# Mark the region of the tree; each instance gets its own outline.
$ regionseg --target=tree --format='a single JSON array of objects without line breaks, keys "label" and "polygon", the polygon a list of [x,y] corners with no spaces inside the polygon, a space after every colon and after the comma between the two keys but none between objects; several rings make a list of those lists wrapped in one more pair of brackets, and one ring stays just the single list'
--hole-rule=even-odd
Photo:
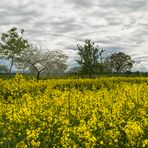
[{"label": "tree", "polygon": [[8,73],[8,67],[5,65],[1,65],[0,63],[0,73]]},{"label": "tree", "polygon": [[81,67],[79,66],[73,66],[75,67],[71,67],[67,72],[68,75],[76,75],[80,73]]},{"label": "tree", "polygon": [[23,40],[23,36],[24,30],[22,29],[20,33],[18,32],[16,27],[15,27],[11,28],[11,29],[6,32],[8,33],[2,33],[1,37],[0,50],[0,58],[2,58],[10,60],[10,64],[9,73],[11,73],[12,68],[15,62],[15,60],[19,55],[20,57],[21,52],[26,48],[29,46],[28,41],[24,39]]},{"label": "tree", "polygon": [[128,71],[131,71],[131,69],[133,66],[134,61],[132,60],[130,56],[125,54],[126,53],[120,52],[118,53],[114,53],[109,56],[105,59],[105,62],[108,68],[112,70],[112,72],[121,73]]},{"label": "tree", "polygon": [[50,56],[50,60],[47,66],[48,66],[45,70],[45,74],[54,75],[63,75],[65,71],[68,67],[66,63],[66,62],[68,58],[69,57],[60,50],[55,50],[53,51],[48,51]]},{"label": "tree", "polygon": [[[21,69],[27,69],[31,72],[36,74],[37,79],[39,79],[41,73],[46,73],[46,74],[52,71],[55,71],[55,68],[57,71],[57,69],[61,71],[63,70],[63,71],[67,68],[66,65],[67,55],[66,55],[59,50],[53,51],[44,51],[32,45],[30,47],[25,50],[22,54],[20,58],[18,58],[18,68]],[[62,65],[63,67],[60,66]]]},{"label": "tree", "polygon": [[[94,43],[90,40],[86,39],[83,47],[82,45],[77,45],[77,48],[79,57],[80,58],[76,59],[77,63],[81,66],[81,74],[84,75],[90,75],[88,76],[92,77],[92,75],[96,74],[98,69],[99,62],[103,62],[102,61],[102,54],[104,51],[104,50],[94,46]],[[100,61],[99,60],[100,57]]]}]

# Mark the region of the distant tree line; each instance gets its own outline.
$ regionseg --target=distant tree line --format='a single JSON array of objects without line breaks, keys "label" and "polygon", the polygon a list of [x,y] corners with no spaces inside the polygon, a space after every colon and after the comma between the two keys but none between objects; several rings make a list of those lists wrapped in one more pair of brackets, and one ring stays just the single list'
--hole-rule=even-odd
[{"label": "distant tree line", "polygon": [[[37,79],[39,79],[41,74],[44,75],[60,75],[64,74],[68,67],[67,62],[68,56],[61,50],[48,50],[50,49],[43,50],[42,47],[38,47],[32,44],[31,44],[23,37],[24,31],[23,29],[19,32],[17,28],[13,27],[5,33],[2,33],[1,37],[0,46],[0,59],[5,59],[10,61],[10,67],[6,66],[7,65],[0,64],[0,73],[12,73],[12,67],[15,66],[17,70],[24,72],[25,71],[36,75]],[[77,62],[78,66],[73,68],[69,70],[69,73],[74,73],[83,76],[87,76],[91,77],[99,74],[110,73],[118,73],[116,74],[130,72],[132,67],[133,67],[134,62],[129,55],[126,55],[126,54],[122,52],[114,53],[110,55],[105,58],[103,58],[103,54],[105,51],[104,49],[97,46],[95,46],[95,43],[88,39],[86,39],[83,45],[77,45],[77,49],[76,47],[78,58],[74,60]]]}]

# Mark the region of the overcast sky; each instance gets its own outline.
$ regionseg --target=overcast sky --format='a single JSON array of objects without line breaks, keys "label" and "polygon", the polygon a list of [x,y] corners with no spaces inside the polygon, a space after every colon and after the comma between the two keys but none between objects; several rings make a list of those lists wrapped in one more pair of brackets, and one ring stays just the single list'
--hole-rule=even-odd
[{"label": "overcast sky", "polygon": [[69,62],[73,65],[76,54],[75,48],[77,44],[81,44],[86,38],[90,39],[100,46],[106,49],[105,54],[109,54],[120,51],[124,52],[132,57],[136,62],[134,66],[134,70],[148,71],[148,0],[0,0],[0,33],[5,32],[14,26],[20,29],[25,29],[25,38],[32,42],[37,44],[41,44],[45,47],[52,49],[60,49],[64,51],[68,54],[70,58]]}]

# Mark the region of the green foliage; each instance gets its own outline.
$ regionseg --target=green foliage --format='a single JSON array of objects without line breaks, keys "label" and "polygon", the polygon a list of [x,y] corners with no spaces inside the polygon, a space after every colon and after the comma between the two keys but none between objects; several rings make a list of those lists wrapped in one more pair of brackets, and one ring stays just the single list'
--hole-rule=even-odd
[{"label": "green foliage", "polygon": [[128,71],[128,72],[132,70],[131,69],[133,66],[134,61],[132,60],[130,56],[125,54],[126,53],[120,52],[118,53],[114,53],[107,57],[105,60],[106,67],[112,71],[113,72],[120,73],[124,73]]},{"label": "green foliage", "polygon": [[11,63],[9,71],[11,74],[12,67],[15,62],[16,58],[20,56],[22,52],[25,48],[29,47],[28,42],[27,40],[23,39],[23,35],[24,31],[22,28],[21,33],[18,32],[16,27],[14,27],[12,28],[11,29],[6,32],[8,33],[2,33],[1,37],[0,50],[0,58],[6,59],[10,60]]},{"label": "green foliage", "polygon": [[77,63],[81,66],[81,74],[84,75],[89,75],[90,77],[98,72],[97,71],[96,69],[98,69],[99,57],[101,57],[101,53],[102,54],[104,50],[94,46],[94,43],[90,40],[85,40],[85,42],[84,46],[80,45],[77,45],[77,48],[79,57],[80,58],[76,59]]}]

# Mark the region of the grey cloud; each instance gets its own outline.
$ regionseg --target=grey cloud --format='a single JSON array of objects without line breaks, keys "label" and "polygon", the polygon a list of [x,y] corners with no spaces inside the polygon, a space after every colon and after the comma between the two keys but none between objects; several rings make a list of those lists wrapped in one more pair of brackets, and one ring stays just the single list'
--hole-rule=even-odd
[{"label": "grey cloud", "polygon": [[128,37],[129,42],[132,42],[130,43],[135,45],[135,48],[137,46],[138,47],[143,46],[143,44],[147,42],[148,35],[148,31],[147,28],[143,27],[138,27],[137,25],[137,29],[133,32],[131,33],[129,39]]},{"label": "grey cloud", "polygon": [[[113,43],[121,42],[121,37],[117,36],[103,36],[105,37],[104,40],[97,40],[98,43],[100,41],[101,43],[110,43],[108,44]],[[103,41],[104,41],[105,42],[103,42]]]},{"label": "grey cloud", "polygon": [[133,71],[137,71],[146,72],[148,71],[148,60],[146,61],[139,61],[134,63],[134,66]]},{"label": "grey cloud", "polygon": [[75,19],[73,18],[69,19],[55,21],[51,21],[50,23],[52,27],[52,30],[54,30],[54,32],[59,33],[65,33],[69,32],[74,31],[80,28],[81,25],[77,23]]},{"label": "grey cloud", "polygon": [[[34,0],[12,0],[1,0],[0,7],[0,17],[1,19],[0,24],[1,32],[5,29],[13,25],[25,29],[25,37],[30,41],[36,42],[43,41],[46,45],[50,47],[50,46],[63,49],[69,53],[70,53],[71,51],[74,57],[75,52],[72,52],[74,48],[75,50],[77,44],[83,43],[86,38],[92,39],[97,44],[102,47],[106,49],[106,54],[121,51],[128,53],[137,60],[140,59],[140,60],[148,63],[145,59],[147,58],[148,52],[147,50],[148,46],[147,42],[148,36],[148,14],[147,16],[148,8],[148,0],[91,0],[49,0],[51,1],[45,0],[40,1]],[[146,56],[144,59],[143,52]],[[136,58],[137,55],[142,55],[140,56]]]},{"label": "grey cloud", "polygon": [[78,8],[82,7],[86,7],[87,8],[95,5],[92,5],[95,3],[91,0],[65,0],[65,2],[68,2],[74,4],[74,6]]},{"label": "grey cloud", "polygon": [[148,59],[148,55],[145,55],[141,56],[135,56],[137,57],[132,56],[133,58],[134,59],[140,61],[147,61]]},{"label": "grey cloud", "polygon": [[108,10],[108,7],[110,7],[114,8],[119,9],[125,12],[128,11],[126,12],[132,11],[130,10],[136,11],[140,10],[144,8],[145,9],[147,7],[148,3],[146,0],[129,0],[131,1],[127,0],[121,0],[123,1],[115,0],[102,0],[102,2],[100,4],[101,7],[106,7]]},{"label": "grey cloud", "polygon": [[21,25],[33,22],[34,18],[38,17],[40,13],[37,11],[36,7],[33,7],[28,0],[27,2],[26,0],[26,3],[21,3],[17,0],[18,1],[14,0],[15,4],[14,2],[15,5],[11,5],[13,4],[11,3],[8,4],[3,2],[1,3],[0,4],[0,11],[1,23],[0,23],[1,25],[18,24],[23,24]]}]

